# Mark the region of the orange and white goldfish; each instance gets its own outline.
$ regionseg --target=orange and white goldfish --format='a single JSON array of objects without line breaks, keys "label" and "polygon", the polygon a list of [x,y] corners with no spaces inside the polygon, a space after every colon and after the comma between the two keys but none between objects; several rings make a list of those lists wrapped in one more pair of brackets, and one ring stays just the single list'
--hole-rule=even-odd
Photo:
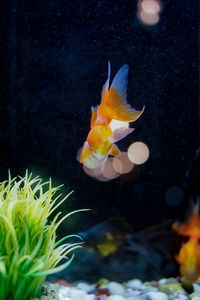
[{"label": "orange and white goldfish", "polygon": [[112,120],[117,120],[127,122],[132,122],[138,119],[144,110],[144,106],[140,112],[131,107],[127,102],[127,94],[128,72],[129,68],[126,64],[121,67],[114,78],[110,86],[110,72],[111,74],[110,62],[108,62],[108,77],[103,87],[101,98],[101,103],[95,107],[91,107],[91,112],[90,131],[78,156],[78,161],[88,168],[93,169],[98,167],[107,160],[108,156],[117,156],[121,153],[115,143],[124,138],[134,130],[133,128],[122,127],[112,130],[111,124]]},{"label": "orange and white goldfish", "polygon": [[177,223],[173,224],[173,230],[177,232],[178,234],[189,237],[189,239],[186,243],[182,244],[181,248],[178,255],[176,257],[177,262],[180,264],[180,271],[181,275],[191,282],[194,282],[199,276],[200,278],[200,242],[199,244],[200,236],[200,219],[199,204],[197,201],[197,203],[193,208],[192,212],[186,223],[181,224]]}]

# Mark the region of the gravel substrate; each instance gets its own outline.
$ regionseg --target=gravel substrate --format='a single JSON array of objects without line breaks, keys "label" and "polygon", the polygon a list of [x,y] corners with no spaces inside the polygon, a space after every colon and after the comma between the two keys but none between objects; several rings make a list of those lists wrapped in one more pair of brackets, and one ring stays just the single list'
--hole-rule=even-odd
[{"label": "gravel substrate", "polygon": [[190,286],[188,292],[182,288],[181,283],[177,279],[173,278],[163,279],[157,281],[145,282],[135,279],[129,281],[125,283],[120,283],[104,279],[100,280],[97,284],[91,284],[84,282],[80,282],[75,285],[69,284],[65,281],[60,281],[56,284],[48,284],[48,283],[44,286],[40,300],[188,300],[200,300],[200,282],[197,282]]}]

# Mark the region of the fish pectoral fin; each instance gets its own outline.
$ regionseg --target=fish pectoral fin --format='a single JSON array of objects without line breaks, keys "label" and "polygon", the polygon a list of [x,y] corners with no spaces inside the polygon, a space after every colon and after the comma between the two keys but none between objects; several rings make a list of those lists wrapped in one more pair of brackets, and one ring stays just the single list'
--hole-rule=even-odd
[{"label": "fish pectoral fin", "polygon": [[113,136],[113,141],[114,143],[117,142],[125,137],[130,134],[130,133],[134,131],[134,128],[127,127],[129,128],[124,127],[120,127],[121,128],[117,128],[115,131],[114,129]]},{"label": "fish pectoral fin", "polygon": [[119,156],[121,153],[120,149],[118,148],[116,144],[113,144],[111,147],[110,152],[109,150],[109,155],[114,156]]},{"label": "fish pectoral fin", "polygon": [[96,120],[97,118],[97,113],[98,105],[95,107],[92,106],[91,109],[91,117],[90,124],[90,128],[93,128]]}]

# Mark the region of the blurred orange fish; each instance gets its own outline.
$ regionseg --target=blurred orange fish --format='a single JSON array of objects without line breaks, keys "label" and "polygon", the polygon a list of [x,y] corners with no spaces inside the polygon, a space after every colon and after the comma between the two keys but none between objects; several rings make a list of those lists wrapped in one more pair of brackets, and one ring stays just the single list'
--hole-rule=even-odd
[{"label": "blurred orange fish", "polygon": [[200,275],[200,245],[199,241],[200,237],[200,220],[199,203],[197,203],[194,207],[190,217],[189,218],[185,224],[181,224],[177,223],[173,224],[173,230],[174,230],[181,235],[190,237],[189,238],[189,239],[186,243],[182,244],[181,248],[178,255],[176,257],[177,262],[180,264],[180,271],[181,275],[191,282],[194,282]]},{"label": "blurred orange fish", "polygon": [[120,127],[113,131],[110,125],[111,125],[112,120],[117,120],[127,122],[132,122],[139,118],[144,110],[144,106],[141,111],[137,111],[128,104],[126,99],[127,95],[128,71],[128,65],[123,65],[115,76],[110,87],[110,74],[111,70],[110,66],[110,62],[108,62],[108,78],[105,84],[104,84],[101,96],[101,104],[91,108],[91,113],[90,130],[86,140],[77,158],[83,164],[88,168],[93,169],[98,167],[107,160],[109,155],[116,156],[120,154],[120,149],[114,144],[125,137],[133,131],[134,128]]},{"label": "blurred orange fish", "polygon": [[194,238],[190,238],[187,242],[182,245],[179,253],[176,257],[177,262],[180,264],[180,271],[181,275],[191,282],[195,282],[200,275],[200,245],[198,239]]}]

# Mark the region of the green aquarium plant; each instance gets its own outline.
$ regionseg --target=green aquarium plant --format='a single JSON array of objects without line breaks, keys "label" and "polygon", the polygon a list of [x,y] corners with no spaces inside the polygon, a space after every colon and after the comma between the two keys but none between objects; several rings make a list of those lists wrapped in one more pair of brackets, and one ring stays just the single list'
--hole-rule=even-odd
[{"label": "green aquarium plant", "polygon": [[[62,199],[62,195],[59,191],[61,186],[53,187],[51,181],[42,183],[42,180],[38,177],[34,177],[27,172],[23,178],[19,177],[12,179],[10,175],[7,181],[0,183],[0,299],[3,300],[24,300],[39,296],[43,284],[47,276],[60,271],[67,267],[71,262],[73,258],[72,251],[81,246],[82,243],[79,239],[77,243],[71,243],[67,242],[70,237],[80,237],[73,235],[69,235],[57,241],[57,237],[56,232],[61,223],[71,215],[81,210],[74,211],[62,216],[61,212],[55,213],[55,210],[69,197],[70,193]],[[51,215],[51,222],[49,218]]]}]

